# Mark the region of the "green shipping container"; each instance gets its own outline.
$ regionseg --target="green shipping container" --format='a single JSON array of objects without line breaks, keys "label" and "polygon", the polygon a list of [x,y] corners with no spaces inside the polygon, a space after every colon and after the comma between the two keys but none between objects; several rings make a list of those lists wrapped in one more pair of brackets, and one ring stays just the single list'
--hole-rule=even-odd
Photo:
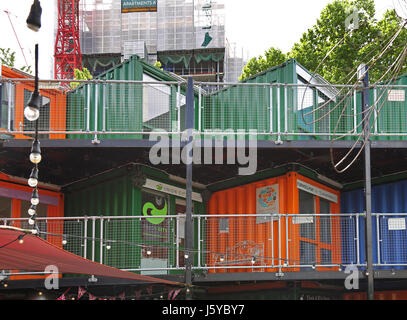
[{"label": "green shipping container", "polygon": [[[93,139],[92,132],[96,131],[110,133],[97,136],[100,139],[141,139],[143,135],[132,135],[131,132],[150,132],[155,129],[160,129],[167,132],[174,132],[185,130],[186,83],[183,79],[173,74],[164,71],[149,64],[135,55],[97,77],[93,82],[84,84],[67,93],[67,131],[80,132],[82,133],[66,135],[68,139]],[[195,108],[198,108],[198,98],[195,98]],[[103,81],[124,81],[120,82],[103,83]],[[198,123],[198,114],[194,122]],[[149,83],[136,83],[141,81]]]},{"label": "green shipping container", "polygon": [[[167,274],[170,268],[170,273],[185,272],[179,268],[183,267],[184,223],[185,219],[175,217],[186,212],[185,187],[180,178],[173,177],[164,172],[144,165],[134,164],[129,164],[122,167],[105,172],[69,185],[64,188],[66,197],[65,206],[65,217],[98,217],[88,219],[86,235],[89,239],[86,246],[86,257],[113,267],[132,270],[150,268],[163,270],[143,271],[142,274]],[[206,212],[204,199],[202,195],[203,189],[193,188],[193,214],[202,214]],[[198,225],[196,220],[194,225],[195,231],[194,249],[198,247]],[[76,254],[84,255],[85,248],[81,249]],[[195,263],[199,255],[195,254]],[[166,218],[159,216],[172,216]],[[95,238],[94,244],[91,238]]]}]

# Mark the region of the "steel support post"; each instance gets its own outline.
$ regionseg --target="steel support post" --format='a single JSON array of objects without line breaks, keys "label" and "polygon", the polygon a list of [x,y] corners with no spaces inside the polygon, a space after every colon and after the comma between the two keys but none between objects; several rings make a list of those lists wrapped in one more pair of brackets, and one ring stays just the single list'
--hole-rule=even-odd
[{"label": "steel support post", "polygon": [[362,104],[363,125],[365,146],[364,152],[365,176],[365,195],[366,225],[366,248],[367,268],[366,273],[368,281],[368,300],[374,300],[374,283],[373,260],[372,226],[372,211],[371,188],[371,148],[369,136],[370,136],[370,113],[369,109],[370,105],[369,88],[369,81],[368,66],[362,66],[361,70],[364,74],[363,81]]},{"label": "steel support post", "polygon": [[193,250],[194,242],[192,212],[192,163],[193,159],[192,155],[194,120],[194,96],[193,81],[192,77],[189,77],[187,86],[186,107],[186,113],[185,117],[186,121],[187,135],[188,143],[186,147],[186,210],[185,233],[185,283],[187,288],[186,291],[186,300],[192,300],[192,295],[191,289],[192,281],[192,267],[194,263],[194,254]]}]

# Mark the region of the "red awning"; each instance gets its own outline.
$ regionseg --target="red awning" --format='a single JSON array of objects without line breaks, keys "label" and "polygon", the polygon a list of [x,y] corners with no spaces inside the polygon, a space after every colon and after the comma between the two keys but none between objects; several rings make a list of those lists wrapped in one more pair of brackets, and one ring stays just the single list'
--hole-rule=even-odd
[{"label": "red awning", "polygon": [[[57,247],[37,236],[29,234],[16,230],[11,230],[4,228],[0,228],[0,270],[22,270],[30,272],[44,272],[45,268],[52,265],[57,266],[59,273],[82,274],[116,278],[128,279],[173,285],[183,285],[180,283],[166,280],[137,274],[130,272],[124,271],[88,260]],[[20,235],[24,235],[22,244],[18,239]]]}]

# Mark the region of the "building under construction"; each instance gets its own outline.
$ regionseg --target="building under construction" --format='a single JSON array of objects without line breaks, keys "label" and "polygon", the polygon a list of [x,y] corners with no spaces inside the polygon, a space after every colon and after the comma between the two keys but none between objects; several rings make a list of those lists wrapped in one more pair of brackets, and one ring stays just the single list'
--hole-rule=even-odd
[{"label": "building under construction", "polygon": [[135,54],[152,64],[159,60],[164,70],[170,71],[182,76],[192,75],[198,81],[218,82],[222,81],[233,82],[237,81],[246,62],[241,51],[227,41],[225,33],[225,6],[222,0],[170,0],[134,1],[120,0],[83,0],[79,2],[80,39],[83,62],[83,66],[88,68],[95,76]]}]

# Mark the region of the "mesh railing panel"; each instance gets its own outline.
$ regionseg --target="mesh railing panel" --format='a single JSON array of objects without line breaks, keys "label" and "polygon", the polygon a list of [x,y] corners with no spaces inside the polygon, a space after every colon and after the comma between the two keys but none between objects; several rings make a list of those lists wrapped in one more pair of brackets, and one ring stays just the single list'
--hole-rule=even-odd
[{"label": "mesh railing panel", "polygon": [[[362,110],[361,87],[345,86],[275,84],[259,84],[253,83],[225,84],[195,83],[194,90],[195,128],[202,133],[209,131],[226,132],[236,131],[257,132],[260,138],[288,140],[327,139],[357,140],[363,132],[364,121],[369,124],[372,139],[385,139],[402,140],[407,137],[407,122],[405,96],[406,87],[401,85],[385,86],[377,86],[369,89],[371,103],[369,108]],[[60,139],[67,138],[91,138],[95,133],[105,138],[130,138],[133,133],[146,133],[156,130],[175,133],[185,130],[186,94],[186,82],[160,82],[146,75],[143,81],[109,81],[105,80],[74,82],[51,81],[42,83],[39,128],[39,132],[42,138]],[[1,128],[5,134],[13,134],[17,138],[31,136],[34,130],[34,124],[24,118],[24,109],[30,98],[33,85],[33,80],[8,80],[3,80],[2,92],[3,100],[1,115]]]},{"label": "mesh railing panel", "polygon": [[[366,266],[365,219],[364,214],[311,214],[247,215],[226,215],[194,216],[194,246],[190,252],[194,258],[193,268],[207,270],[212,273],[233,272],[264,272],[331,271],[344,270],[345,266],[354,265],[362,268]],[[184,225],[180,216],[164,216],[162,217],[129,217],[105,218],[97,217],[56,219],[38,218],[37,224],[40,232],[39,236],[53,244],[77,255],[118,268],[141,272],[145,274],[163,274],[173,270],[184,270],[185,238]],[[407,268],[407,247],[406,214],[374,214],[372,219],[373,247],[373,262],[376,269]],[[1,224],[26,229],[32,228],[25,219],[1,219]]]}]

